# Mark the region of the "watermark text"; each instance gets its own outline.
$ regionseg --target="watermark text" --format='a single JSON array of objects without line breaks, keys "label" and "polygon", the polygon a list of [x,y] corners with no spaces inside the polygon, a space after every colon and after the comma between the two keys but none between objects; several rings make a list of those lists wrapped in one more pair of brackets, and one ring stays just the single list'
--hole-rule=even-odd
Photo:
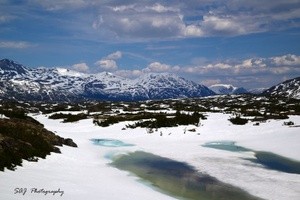
[{"label": "watermark text", "polygon": [[17,187],[15,188],[14,189],[14,194],[24,195],[30,194],[43,195],[51,195],[56,196],[54,195],[62,196],[64,195],[64,191],[59,188],[54,190],[53,189],[37,188],[34,187],[30,188],[22,187],[22,188]]}]

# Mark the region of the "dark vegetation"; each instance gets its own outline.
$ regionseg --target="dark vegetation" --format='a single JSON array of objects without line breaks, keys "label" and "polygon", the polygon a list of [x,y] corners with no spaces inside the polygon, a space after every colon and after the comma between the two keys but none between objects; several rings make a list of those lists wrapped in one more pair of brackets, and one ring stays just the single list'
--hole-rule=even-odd
[{"label": "dark vegetation", "polygon": [[57,146],[62,146],[63,144],[75,147],[78,146],[70,139],[64,139],[45,129],[43,125],[38,122],[34,119],[26,115],[26,112],[20,108],[19,108],[12,105],[8,106],[2,106],[0,109],[0,114],[3,118],[0,118],[0,169],[2,172],[5,168],[13,170],[18,166],[22,166],[22,159],[30,161],[36,161],[40,158],[44,158],[52,152],[59,153],[61,152]]},{"label": "dark vegetation", "polygon": [[[160,127],[173,126],[177,124],[185,125],[185,120],[179,120],[173,115],[167,114],[163,111],[188,111],[194,113],[198,113],[201,115],[206,112],[221,112],[234,115],[229,119],[233,124],[240,125],[246,124],[251,121],[257,124],[271,120],[284,119],[288,119],[288,115],[300,115],[300,100],[285,98],[275,98],[262,96],[246,95],[239,95],[231,96],[220,96],[205,98],[186,99],[168,100],[163,100],[140,102],[122,102],[118,103],[114,102],[106,102],[96,103],[92,106],[94,111],[102,111],[102,115],[94,115],[94,123],[103,126],[108,126],[123,121],[139,121],[132,125],[131,123],[128,127],[135,127],[139,126],[144,127]],[[120,114],[112,110],[118,110],[118,109],[127,113]],[[194,124],[194,122],[186,122],[190,124]],[[137,114],[132,114],[132,112],[139,113]]]},{"label": "dark vegetation", "polygon": [[239,125],[243,125],[247,123],[248,121],[248,119],[244,118],[243,118],[240,116],[235,116],[237,117],[233,117],[228,120],[231,122],[233,123],[231,124]]},{"label": "dark vegetation", "polygon": [[64,124],[65,123],[70,122],[75,122],[83,119],[87,119],[88,115],[83,113],[75,114],[77,115],[69,114],[57,113],[52,115],[51,116],[50,114],[49,119],[63,119]]},{"label": "dark vegetation", "polygon": [[39,104],[35,105],[39,111],[40,111],[44,114],[47,114],[55,112],[64,111],[80,111],[82,110],[82,106],[79,104],[65,103],[61,103],[59,104],[55,104],[50,106],[47,104]]},{"label": "dark vegetation", "polygon": [[122,114],[115,116],[107,116],[109,117],[103,119],[99,118],[94,118],[94,123],[100,126],[105,127],[119,122],[126,121],[139,121],[132,125],[128,125],[127,128],[144,127],[152,128],[169,127],[181,125],[186,125],[191,124],[198,125],[199,121],[199,117],[200,118],[204,119],[205,117],[201,114],[194,112],[192,115],[181,113],[178,110],[175,115],[173,114],[159,113],[143,112],[136,114]]},{"label": "dark vegetation", "polygon": [[[30,112],[40,112],[47,114],[56,112],[48,117],[52,119],[63,119],[63,122],[74,122],[83,119],[90,118],[94,118],[94,123],[100,126],[107,126],[124,121],[137,121],[136,126],[149,127],[155,127],[172,126],[189,123],[190,124],[195,124],[193,120],[189,120],[190,116],[186,116],[188,120],[181,120],[173,114],[169,114],[177,111],[183,114],[186,110],[190,113],[198,113],[202,119],[204,112],[221,112],[233,115],[230,121],[235,124],[243,124],[251,121],[259,124],[259,123],[274,119],[288,119],[288,115],[300,115],[300,100],[287,98],[248,95],[244,95],[227,95],[202,98],[177,99],[159,100],[145,101],[127,102],[123,102],[101,101],[103,102],[90,101],[79,103],[61,103],[57,104],[35,103],[22,103],[11,102],[7,103],[3,102],[3,106],[12,104],[16,108],[21,107]],[[73,114],[63,114],[58,112],[63,111],[81,111],[85,110],[88,112],[75,115]],[[26,118],[21,108],[18,112],[18,118]],[[5,115],[9,115],[9,109],[6,109],[8,113]]]},{"label": "dark vegetation", "polygon": [[192,114],[191,115],[182,113],[181,114],[178,110],[175,115],[176,116],[170,116],[159,114],[155,115],[155,117],[153,119],[135,122],[134,124],[129,124],[125,127],[130,128],[142,127],[145,128],[153,128],[170,127],[174,127],[180,125],[193,125],[198,126],[200,118],[204,119],[205,117],[197,112],[195,112]]},{"label": "dark vegetation", "polygon": [[294,122],[290,121],[286,122],[284,122],[283,125],[288,126],[293,126],[294,124]]}]

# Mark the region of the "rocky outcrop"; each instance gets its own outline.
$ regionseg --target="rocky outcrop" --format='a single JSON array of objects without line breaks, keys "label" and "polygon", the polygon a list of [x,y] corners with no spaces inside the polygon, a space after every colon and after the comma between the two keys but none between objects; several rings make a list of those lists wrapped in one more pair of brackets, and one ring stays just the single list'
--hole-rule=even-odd
[{"label": "rocky outcrop", "polygon": [[52,152],[56,153],[60,153],[60,149],[56,146],[69,145],[67,146],[77,147],[73,140],[69,138],[65,139],[44,128],[43,125],[33,122],[33,120],[18,119],[14,118],[8,119],[0,119],[0,170],[8,169],[13,170],[18,166],[22,166],[22,159],[30,161],[38,161],[38,158],[44,158]]}]

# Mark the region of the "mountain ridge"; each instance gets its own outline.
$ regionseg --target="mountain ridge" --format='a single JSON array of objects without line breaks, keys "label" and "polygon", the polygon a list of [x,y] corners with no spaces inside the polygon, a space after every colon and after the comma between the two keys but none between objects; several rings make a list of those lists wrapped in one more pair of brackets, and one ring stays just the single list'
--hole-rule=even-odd
[{"label": "mountain ridge", "polygon": [[65,101],[70,102],[74,101],[93,100],[124,101],[132,101],[177,98],[186,98],[203,97],[218,94],[240,94],[249,93],[274,96],[280,96],[300,99],[300,76],[283,82],[269,88],[270,89],[261,88],[252,91],[226,84],[220,84],[208,87],[194,82],[170,73],[148,73],[133,80],[118,76],[108,72],[103,72],[96,74],[87,74],[63,68],[30,68],[9,59],[2,59],[0,62],[0,99],[31,101]]},{"label": "mountain ridge", "polygon": [[0,97],[4,98],[20,100],[53,101],[78,101],[86,99],[97,100],[118,100],[130,101],[154,99],[182,98],[187,97],[200,97],[214,95],[215,93],[204,86],[177,76],[173,74],[161,73],[163,74],[154,73],[150,73],[133,80],[127,79],[107,72],[103,72],[98,74],[85,74],[71,70],[62,68],[57,68],[53,69],[47,68],[29,68],[8,59],[0,60]]},{"label": "mountain ridge", "polygon": [[266,90],[262,93],[263,95],[278,96],[284,96],[290,98],[300,99],[300,77],[295,77],[297,78],[290,79],[273,86]]}]

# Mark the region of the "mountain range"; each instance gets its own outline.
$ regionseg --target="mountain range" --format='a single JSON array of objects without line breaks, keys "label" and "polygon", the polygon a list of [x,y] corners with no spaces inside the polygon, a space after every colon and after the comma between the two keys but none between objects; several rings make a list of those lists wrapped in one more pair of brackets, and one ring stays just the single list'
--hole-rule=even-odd
[{"label": "mountain range", "polygon": [[124,78],[107,72],[103,72],[98,74],[87,74],[81,73],[67,69],[59,68],[52,69],[48,68],[29,68],[8,59],[0,60],[0,97],[7,99],[46,101],[80,101],[86,99],[96,100],[129,101],[156,99],[178,98],[191,97],[200,97],[214,95],[215,93],[203,85],[184,79],[173,74],[163,73],[158,74],[152,73],[146,74],[134,80]]},{"label": "mountain range", "polygon": [[8,59],[2,59],[0,62],[0,99],[11,99],[27,101],[67,101],[71,102],[75,101],[92,100],[130,101],[157,99],[184,98],[202,97],[220,94],[237,94],[252,93],[273,96],[281,96],[300,99],[300,77],[289,80],[267,89],[263,88],[255,90],[247,90],[241,87],[240,88],[224,84],[219,84],[208,87],[169,73],[148,73],[143,75],[136,79],[129,79],[106,72],[95,74],[87,74],[63,68],[29,68]]}]

